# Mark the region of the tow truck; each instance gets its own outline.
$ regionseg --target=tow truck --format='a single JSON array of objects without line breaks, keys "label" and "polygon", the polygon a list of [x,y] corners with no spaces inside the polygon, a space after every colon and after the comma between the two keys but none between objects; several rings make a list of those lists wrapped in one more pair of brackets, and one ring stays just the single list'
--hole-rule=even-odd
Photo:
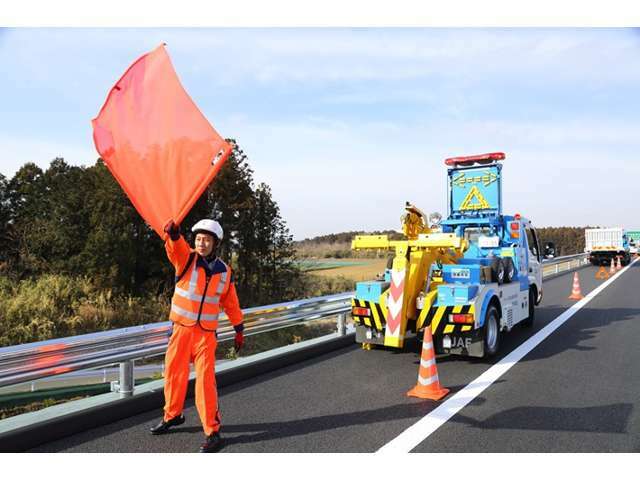
[{"label": "tow truck", "polygon": [[534,323],[535,306],[543,299],[541,253],[536,232],[530,221],[519,214],[502,215],[502,163],[506,154],[498,152],[479,155],[449,158],[445,160],[448,170],[448,216],[444,221],[437,212],[428,216],[416,206],[407,201],[401,221],[405,240],[391,240],[385,235],[357,235],[352,242],[352,249],[380,249],[393,252],[394,256],[381,278],[357,283],[351,311],[356,330],[356,341],[367,350],[379,345],[402,350],[407,338],[416,335],[420,336],[425,328],[431,328],[436,352],[477,357],[490,357],[498,352],[502,335],[520,324],[530,326]]}]

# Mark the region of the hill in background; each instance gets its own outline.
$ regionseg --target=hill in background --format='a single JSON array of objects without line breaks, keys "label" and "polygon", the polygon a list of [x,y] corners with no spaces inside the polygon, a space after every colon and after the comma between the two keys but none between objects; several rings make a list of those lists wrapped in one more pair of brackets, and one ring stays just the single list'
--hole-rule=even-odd
[{"label": "hill in background", "polygon": [[299,241],[294,242],[294,247],[298,258],[364,258],[381,256],[374,251],[365,251],[355,252],[351,250],[351,241],[358,235],[387,235],[394,240],[399,240],[404,238],[403,234],[393,230],[383,230],[370,232],[360,231],[351,231],[319,236]]},{"label": "hill in background", "polygon": [[[383,256],[381,252],[371,251],[363,251],[355,252],[351,250],[351,241],[357,235],[388,235],[392,240],[404,239],[404,235],[394,230],[384,230],[371,232],[357,231],[351,231],[319,236],[295,242],[294,243],[298,258],[366,258]],[[557,255],[562,256],[576,254],[584,252],[585,243],[584,232],[585,228],[598,228],[586,226],[587,227],[545,227],[536,229],[542,249],[547,242],[553,242],[556,246]]]}]

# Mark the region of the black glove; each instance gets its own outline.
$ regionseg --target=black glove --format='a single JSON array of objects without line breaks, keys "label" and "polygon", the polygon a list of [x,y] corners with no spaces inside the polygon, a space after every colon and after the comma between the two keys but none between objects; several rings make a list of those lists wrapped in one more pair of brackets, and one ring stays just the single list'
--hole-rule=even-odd
[{"label": "black glove", "polygon": [[172,220],[165,226],[164,230],[169,236],[173,241],[177,241],[180,237],[180,226],[175,224],[173,220]]}]

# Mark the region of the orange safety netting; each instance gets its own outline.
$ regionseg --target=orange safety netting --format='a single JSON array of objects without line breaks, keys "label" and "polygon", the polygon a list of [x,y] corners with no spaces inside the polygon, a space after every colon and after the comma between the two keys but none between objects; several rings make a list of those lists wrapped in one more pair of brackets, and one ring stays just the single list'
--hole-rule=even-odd
[{"label": "orange safety netting", "polygon": [[165,49],[162,45],[133,63],[111,90],[97,117],[92,120],[94,142],[98,152],[141,216],[161,236],[165,225],[172,219],[178,225],[211,182],[231,152],[231,147],[213,128],[197,107],[181,85]]}]

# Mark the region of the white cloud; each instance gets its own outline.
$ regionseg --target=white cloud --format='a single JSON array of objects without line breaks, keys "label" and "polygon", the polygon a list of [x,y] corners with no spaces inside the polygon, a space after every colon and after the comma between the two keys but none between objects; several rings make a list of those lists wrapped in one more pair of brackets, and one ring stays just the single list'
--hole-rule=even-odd
[{"label": "white cloud", "polygon": [[[633,93],[640,78],[639,36],[627,30],[299,30],[238,29],[168,30],[33,30],[11,30],[0,39],[0,62],[21,70],[15,81],[23,81],[48,98],[71,97],[81,88],[90,91],[71,115],[86,122],[96,113],[110,85],[137,56],[166,41],[177,71],[202,108],[221,134],[236,137],[249,156],[257,180],[269,183],[296,238],[342,230],[397,228],[404,200],[410,200],[427,210],[446,212],[446,171],[442,161],[449,156],[503,150],[509,155],[505,163],[505,212],[519,210],[540,225],[626,224],[638,190],[632,180],[640,174],[637,162],[639,121],[620,119],[614,105],[601,115],[587,102],[574,106],[520,96],[501,98],[502,90],[535,84],[540,90],[602,88],[605,96],[623,86]],[[96,157],[89,133],[69,122],[68,143],[41,129],[34,137],[1,132],[2,172],[10,177],[24,162],[34,161],[44,168],[57,155],[74,164],[92,164]],[[224,85],[238,97],[258,86],[267,91],[306,94],[308,85],[317,87],[324,114],[293,114],[285,120],[279,105],[260,118],[250,101],[240,102],[228,116],[213,115],[207,95],[214,86]],[[412,121],[405,118],[401,109],[376,114],[371,107],[382,101],[393,103],[420,103]],[[540,107],[535,116],[525,117],[521,110],[524,103]],[[81,86],[69,89],[70,78]],[[480,112],[475,116],[465,114],[472,109]],[[337,106],[348,112],[330,110]]]},{"label": "white cloud", "polygon": [[[637,55],[640,39],[631,30],[582,29],[256,29],[24,29],[9,31],[1,45],[0,55],[19,58],[39,77],[52,73],[46,57],[59,59],[61,51],[69,62],[90,55],[95,59],[107,55],[114,60],[125,56],[131,60],[165,41],[179,71],[196,74],[217,85],[228,85],[250,83],[323,82],[441,78],[458,83],[475,83],[482,80],[521,77],[524,82],[546,81],[591,83],[598,85],[605,81],[628,83],[640,80],[640,60]],[[94,68],[90,60],[86,70]]]},{"label": "white cloud", "polygon": [[[351,123],[315,117],[296,123],[251,123],[246,117],[238,116],[223,124],[224,130],[238,132],[237,140],[248,156],[256,181],[268,183],[295,238],[356,229],[398,228],[404,202],[410,200],[425,210],[446,213],[446,168],[443,162],[446,157],[493,151],[504,151],[508,154],[504,164],[504,213],[521,212],[540,226],[557,225],[616,224],[627,226],[639,193],[634,180],[640,176],[640,163],[636,162],[638,124],[585,122],[558,123],[470,122],[411,125],[388,122]],[[0,135],[0,150],[5,153],[1,171],[9,177],[25,162],[32,161],[45,169],[55,156],[61,156],[73,165],[91,165],[97,156],[91,144],[75,145]],[[626,150],[619,150],[620,145],[629,146]]]},{"label": "white cloud", "polygon": [[[409,200],[429,211],[437,210],[446,213],[446,168],[443,160],[450,156],[473,154],[491,151],[505,151],[504,212],[511,213],[519,212],[529,217],[538,225],[627,224],[637,191],[634,178],[640,176],[640,164],[635,162],[639,124],[611,123],[603,125],[596,122],[567,124],[561,122],[538,125],[533,123],[493,122],[484,127],[481,122],[431,124],[427,126],[364,124],[332,124],[315,121],[302,124],[239,124],[228,127],[239,132],[236,139],[248,155],[256,180],[269,183],[295,238],[301,238],[345,230],[362,229],[398,228],[404,202]],[[619,149],[620,144],[629,146],[626,150]]]},{"label": "white cloud", "polygon": [[77,144],[58,142],[52,142],[47,139],[41,139],[30,137],[11,137],[0,133],[0,152],[2,152],[2,162],[0,166],[0,173],[9,178],[13,176],[18,169],[26,163],[31,162],[45,170],[54,158],[61,157],[71,165],[93,165],[99,156],[90,140],[82,144]]}]

